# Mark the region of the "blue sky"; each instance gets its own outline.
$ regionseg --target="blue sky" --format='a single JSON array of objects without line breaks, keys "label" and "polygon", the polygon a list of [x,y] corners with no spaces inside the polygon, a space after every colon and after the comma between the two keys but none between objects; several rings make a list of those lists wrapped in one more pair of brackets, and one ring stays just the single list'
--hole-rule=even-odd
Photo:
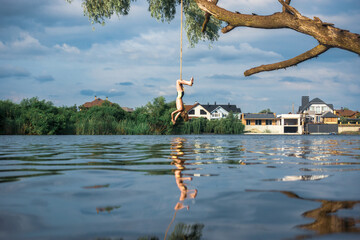
[{"label": "blue sky", "polygon": [[[62,0],[0,0],[0,99],[9,99],[15,102],[36,96],[51,101],[58,106],[80,105],[88,101],[92,101],[95,95],[101,98],[108,96],[109,100],[123,106],[136,108],[144,105],[155,97],[164,96],[168,102],[176,98],[175,80],[179,78],[179,41],[180,15],[169,24],[159,22],[149,16],[147,1],[138,1],[132,4],[129,16],[119,17],[115,16],[104,26],[90,24],[88,18],[84,16],[80,0],[75,0],[71,5]],[[235,104],[245,112],[257,112],[269,108],[277,113],[286,113],[292,110],[292,103],[297,110],[303,95],[309,95],[311,99],[318,97],[327,103],[334,104],[335,108],[347,107],[353,110],[360,110],[360,59],[358,55],[342,50],[332,49],[317,58],[288,69],[257,74],[251,77],[244,77],[243,72],[251,67],[283,60],[296,56],[314,47],[317,43],[314,39],[291,30],[268,30],[244,28],[237,28],[229,33],[221,35],[218,41],[209,46],[209,42],[201,42],[194,48],[188,48],[187,38],[184,39],[183,60],[183,78],[188,79],[194,75],[195,81],[194,87],[186,87],[185,104],[192,104],[196,101],[203,103]],[[333,23],[338,27],[360,34],[360,0],[293,0],[291,4],[307,17],[317,16],[324,21]],[[221,0],[218,4],[232,11],[264,15],[281,11],[281,6],[277,0]]]}]

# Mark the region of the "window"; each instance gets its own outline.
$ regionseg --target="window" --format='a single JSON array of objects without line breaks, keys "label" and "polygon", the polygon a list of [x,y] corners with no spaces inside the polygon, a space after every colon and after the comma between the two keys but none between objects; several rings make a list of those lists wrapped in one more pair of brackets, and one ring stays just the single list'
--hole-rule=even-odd
[{"label": "window", "polygon": [[261,125],[262,120],[255,120],[255,125]]},{"label": "window", "polygon": [[272,120],[266,120],[266,125],[272,125]]},{"label": "window", "polygon": [[201,108],[200,113],[200,115],[207,115],[207,113],[203,110]]},{"label": "window", "polygon": [[298,119],[284,119],[284,125],[298,125]]},{"label": "window", "polygon": [[193,109],[189,111],[188,114],[190,115],[194,115],[195,114],[195,110]]},{"label": "window", "polygon": [[246,120],[246,125],[251,125],[251,120]]},{"label": "window", "polygon": [[317,106],[316,109],[316,113],[321,113],[320,106]]}]

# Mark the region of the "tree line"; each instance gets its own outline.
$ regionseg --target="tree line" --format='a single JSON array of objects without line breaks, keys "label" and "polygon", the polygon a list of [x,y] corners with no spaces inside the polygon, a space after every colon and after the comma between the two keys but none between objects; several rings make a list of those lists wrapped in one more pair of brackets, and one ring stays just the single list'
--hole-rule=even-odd
[{"label": "tree line", "polygon": [[94,106],[87,109],[79,108],[75,105],[70,107],[56,107],[51,101],[40,100],[36,97],[28,99],[24,99],[18,104],[8,100],[0,100],[0,134],[5,135],[159,135],[182,134],[239,134],[243,133],[244,127],[239,119],[237,119],[231,112],[226,118],[218,120],[209,120],[202,118],[193,119],[185,123],[182,119],[175,125],[172,125],[170,114],[175,108],[175,101],[167,103],[164,97],[158,97],[144,106],[137,108],[131,113],[126,112],[117,104],[106,101],[100,106]]}]

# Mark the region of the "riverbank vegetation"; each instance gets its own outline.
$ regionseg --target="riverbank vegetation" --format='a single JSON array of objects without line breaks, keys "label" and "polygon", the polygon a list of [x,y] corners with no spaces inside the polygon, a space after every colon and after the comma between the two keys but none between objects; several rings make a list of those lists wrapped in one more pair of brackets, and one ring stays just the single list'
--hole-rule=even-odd
[{"label": "riverbank vegetation", "polygon": [[242,134],[244,127],[238,119],[231,113],[226,118],[218,120],[209,120],[201,118],[191,120],[185,123],[181,118],[175,126],[172,125],[170,116],[171,112],[175,110],[175,101],[167,103],[164,97],[158,97],[144,106],[137,108],[134,112],[130,113],[123,110],[118,104],[107,102],[107,101],[100,106],[94,106],[88,109],[81,110],[75,105],[71,107],[56,107],[52,102],[39,99],[35,97],[30,99],[24,99],[18,104],[8,100],[0,100],[0,134],[15,135],[150,135],[187,134]]}]

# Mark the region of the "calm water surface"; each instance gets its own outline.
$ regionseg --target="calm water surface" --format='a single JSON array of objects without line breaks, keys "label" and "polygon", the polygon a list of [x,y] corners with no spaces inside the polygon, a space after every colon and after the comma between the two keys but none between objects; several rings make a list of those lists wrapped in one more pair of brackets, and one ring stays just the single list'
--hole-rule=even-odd
[{"label": "calm water surface", "polygon": [[203,135],[199,136],[0,136],[0,239],[191,239],[360,239],[360,136],[293,136]]}]

